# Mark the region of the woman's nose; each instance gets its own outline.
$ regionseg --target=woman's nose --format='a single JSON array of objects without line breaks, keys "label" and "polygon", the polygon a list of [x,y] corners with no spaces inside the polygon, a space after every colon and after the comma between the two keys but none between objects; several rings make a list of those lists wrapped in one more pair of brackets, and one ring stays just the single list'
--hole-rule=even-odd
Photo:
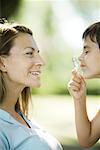
[{"label": "woman's nose", "polygon": [[36,65],[40,66],[44,66],[45,64],[45,63],[43,59],[39,54],[36,62]]},{"label": "woman's nose", "polygon": [[40,55],[41,61],[41,66],[44,66],[45,64],[45,63],[42,57]]}]

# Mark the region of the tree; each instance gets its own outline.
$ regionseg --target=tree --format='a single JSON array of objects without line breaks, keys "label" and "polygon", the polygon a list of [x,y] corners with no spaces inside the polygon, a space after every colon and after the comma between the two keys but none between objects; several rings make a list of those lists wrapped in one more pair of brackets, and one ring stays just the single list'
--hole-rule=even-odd
[{"label": "tree", "polygon": [[1,18],[5,18],[8,19],[8,18],[16,13],[17,13],[18,10],[21,2],[21,0],[8,0],[10,1],[6,0],[0,0],[0,16]]}]

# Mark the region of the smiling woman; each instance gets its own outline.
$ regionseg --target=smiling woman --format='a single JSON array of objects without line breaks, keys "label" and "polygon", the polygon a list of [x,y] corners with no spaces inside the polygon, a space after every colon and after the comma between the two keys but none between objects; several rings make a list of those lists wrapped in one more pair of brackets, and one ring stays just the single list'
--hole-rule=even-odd
[{"label": "smiling woman", "polygon": [[22,25],[16,24],[15,23],[11,24],[4,21],[6,20],[1,20],[0,27],[0,148],[3,150],[9,150],[13,149],[20,150],[24,149],[25,150],[33,150],[31,149],[40,150],[62,150],[61,146],[57,140],[42,129],[34,122],[33,124],[27,119],[28,115],[28,106],[31,95],[30,90],[30,88],[37,87],[41,86],[40,85],[40,76],[42,67],[44,64],[44,62],[39,53],[39,51],[35,41],[32,35],[32,31],[28,28]]}]

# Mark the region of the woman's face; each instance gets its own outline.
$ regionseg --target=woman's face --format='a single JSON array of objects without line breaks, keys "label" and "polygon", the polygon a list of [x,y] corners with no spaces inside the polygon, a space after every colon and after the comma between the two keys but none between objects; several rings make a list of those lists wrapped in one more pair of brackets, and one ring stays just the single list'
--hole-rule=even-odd
[{"label": "woman's face", "polygon": [[85,41],[84,39],[83,51],[80,57],[79,58],[80,62],[80,66],[82,71],[85,78],[100,78],[100,50],[98,44],[96,42],[92,42],[88,36]]},{"label": "woman's face", "polygon": [[14,40],[14,44],[10,51],[10,55],[9,56],[4,59],[6,59],[5,62],[6,71],[8,79],[13,82],[24,86],[25,87],[38,87],[40,86],[40,82],[41,68],[44,64],[44,63],[40,55],[39,56],[39,51],[37,46],[33,38],[30,34],[24,33],[20,33],[16,39]]}]

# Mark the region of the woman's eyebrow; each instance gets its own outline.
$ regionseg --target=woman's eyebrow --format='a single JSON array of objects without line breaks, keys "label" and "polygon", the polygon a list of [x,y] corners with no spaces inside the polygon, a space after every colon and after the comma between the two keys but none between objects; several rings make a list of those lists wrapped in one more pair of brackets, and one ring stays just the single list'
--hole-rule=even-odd
[{"label": "woman's eyebrow", "polygon": [[31,50],[35,51],[36,49],[32,47],[25,47],[24,49],[30,48]]},{"label": "woman's eyebrow", "polygon": [[39,52],[41,50],[37,49],[33,48],[35,47],[25,47],[24,49],[30,48],[31,50]]}]

